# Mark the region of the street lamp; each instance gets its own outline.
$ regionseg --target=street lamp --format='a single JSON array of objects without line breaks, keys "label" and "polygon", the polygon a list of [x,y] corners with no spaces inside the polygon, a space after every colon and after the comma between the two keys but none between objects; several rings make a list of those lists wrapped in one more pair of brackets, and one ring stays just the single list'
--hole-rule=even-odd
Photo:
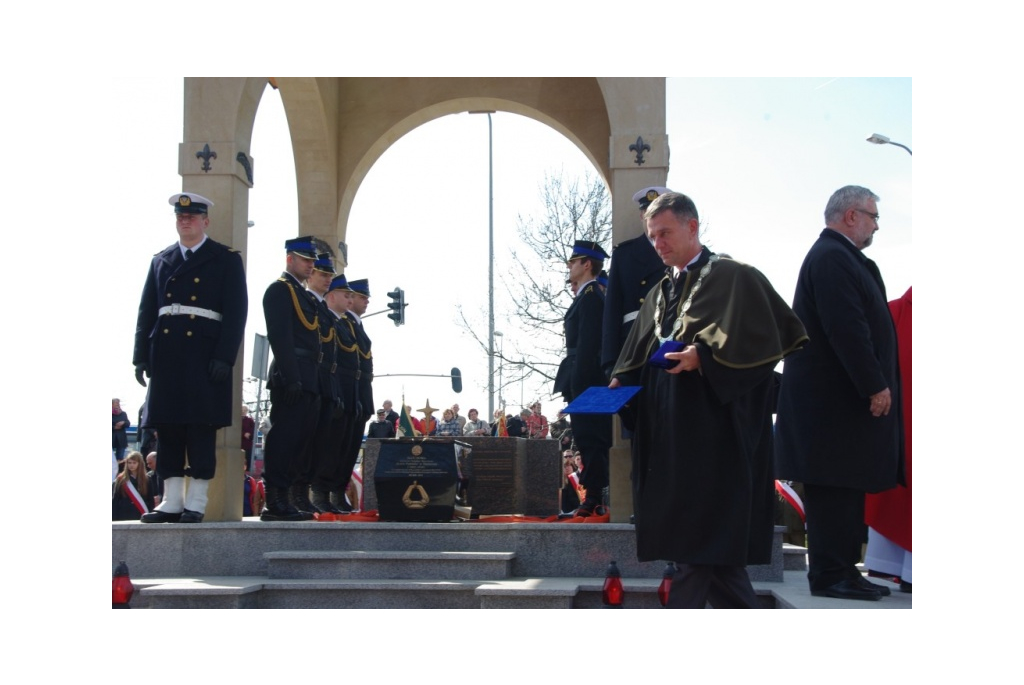
[{"label": "street lamp", "polygon": [[492,110],[469,111],[470,114],[487,114],[489,135],[489,290],[488,294],[489,300],[489,338],[488,359],[489,363],[488,382],[489,416],[493,417],[494,407],[494,340],[495,336],[494,323],[494,242],[493,219],[493,131],[491,114],[496,113]]},{"label": "street lamp", "polygon": [[868,142],[880,145],[890,144],[901,148],[907,151],[912,157],[912,152],[910,148],[900,143],[892,141],[888,137],[881,134],[874,133],[866,139]]}]

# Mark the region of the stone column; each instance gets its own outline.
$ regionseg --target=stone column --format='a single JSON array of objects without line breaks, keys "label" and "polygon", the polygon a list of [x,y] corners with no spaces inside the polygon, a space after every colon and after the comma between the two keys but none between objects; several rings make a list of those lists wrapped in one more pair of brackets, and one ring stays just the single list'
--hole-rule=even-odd
[{"label": "stone column", "polygon": [[[238,117],[245,117],[236,106],[227,106],[225,102],[255,92],[262,92],[262,85],[249,83],[250,79],[190,79],[185,79],[185,111],[184,140],[179,147],[178,171],[182,178],[182,190],[200,193],[214,202],[210,212],[209,237],[240,251],[244,263],[246,259],[248,224],[248,194],[252,184],[253,159],[247,154],[252,119],[239,128]],[[231,377],[233,386],[233,424],[217,432],[217,471],[210,486],[205,521],[241,521],[242,515],[244,452],[241,448],[241,416],[244,343],[239,350]],[[232,138],[239,135],[246,139],[244,147]],[[249,317],[254,315],[253,304],[249,302]],[[262,315],[257,301],[255,315]],[[254,115],[256,103],[250,104]],[[210,98],[211,91],[220,97]]]},{"label": "stone column", "polygon": [[[647,129],[618,133],[611,136],[609,154],[613,209],[613,246],[634,237],[644,231],[637,205],[632,200],[633,194],[642,187],[666,184],[669,159],[668,138],[664,131],[663,117],[660,128],[654,125]],[[633,509],[630,475],[631,467],[630,442],[622,437],[622,428],[620,418],[615,415],[613,425],[613,444],[609,456],[609,497],[611,521],[617,523],[628,522]]]}]

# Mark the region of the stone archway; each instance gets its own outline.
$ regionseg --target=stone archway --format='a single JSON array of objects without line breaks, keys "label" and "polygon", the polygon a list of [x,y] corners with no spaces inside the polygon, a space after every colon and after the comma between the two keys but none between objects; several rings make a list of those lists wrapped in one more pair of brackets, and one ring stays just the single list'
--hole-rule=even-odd
[{"label": "stone archway", "polygon": [[[286,112],[295,161],[299,215],[296,235],[317,235],[334,246],[345,241],[351,208],[363,179],[380,156],[404,134],[438,117],[457,112],[491,110],[520,114],[550,126],[574,142],[604,178],[612,197],[614,243],[634,236],[640,229],[631,197],[635,190],[647,185],[665,185],[670,157],[665,126],[665,78],[276,78],[185,78],[184,140],[179,149],[179,169],[185,188],[209,196],[218,207],[210,226],[211,237],[239,249],[245,258],[247,247],[248,191],[253,185],[255,162],[249,153],[256,110],[267,83],[279,89]],[[218,476],[213,485],[206,520],[239,520],[241,516],[241,479],[220,477],[240,470],[239,430],[233,428],[220,431],[218,447]],[[621,502],[628,502],[628,453],[612,450],[612,497]],[[241,398],[241,365],[236,363],[234,383]]]}]

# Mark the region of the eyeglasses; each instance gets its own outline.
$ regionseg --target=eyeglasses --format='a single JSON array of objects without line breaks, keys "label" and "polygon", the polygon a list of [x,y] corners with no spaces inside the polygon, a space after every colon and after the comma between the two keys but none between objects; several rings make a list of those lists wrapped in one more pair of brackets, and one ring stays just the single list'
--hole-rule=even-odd
[{"label": "eyeglasses", "polygon": [[876,213],[871,213],[864,210],[855,208],[853,211],[862,213],[870,217],[877,223],[880,217],[880,215]]}]

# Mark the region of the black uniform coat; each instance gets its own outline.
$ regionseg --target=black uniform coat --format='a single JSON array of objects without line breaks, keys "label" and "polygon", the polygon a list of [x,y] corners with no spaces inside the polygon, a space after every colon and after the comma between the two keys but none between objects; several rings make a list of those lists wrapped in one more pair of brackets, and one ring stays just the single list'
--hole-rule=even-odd
[{"label": "black uniform coat", "polygon": [[[706,250],[675,287],[668,275],[650,292],[613,372],[622,385],[643,385],[642,390],[629,404],[636,426],[632,441],[634,508],[639,561],[668,560],[690,564],[739,566],[770,562],[774,518],[771,409],[775,390],[773,370],[779,360],[807,340],[802,324],[762,274],[753,267],[723,258],[713,264],[685,314],[681,314],[682,306],[712,255]],[[647,362],[659,343],[655,322],[659,289],[663,304],[658,325],[659,334],[697,347],[701,370],[672,374]],[[683,326],[673,335],[673,324],[682,316]]]},{"label": "black uniform coat", "polygon": [[360,372],[358,387],[359,396],[358,400],[362,411],[358,418],[361,420],[360,427],[360,436],[362,432],[362,428],[375,410],[372,393],[373,363],[371,349],[371,342],[366,333],[361,321],[349,316],[352,322],[358,345]]},{"label": "black uniform coat", "polygon": [[321,348],[317,302],[292,275],[285,272],[279,279],[270,284],[264,294],[263,305],[267,329],[267,335],[273,354],[268,389],[284,389],[296,382],[301,382],[304,391],[319,395],[318,360]]},{"label": "black uniform coat", "polygon": [[645,234],[617,245],[613,250],[605,298],[602,337],[602,367],[608,375],[615,363],[634,321],[623,323],[623,317],[641,307],[647,294],[665,273],[666,267]]},{"label": "black uniform coat", "polygon": [[555,394],[562,394],[567,402],[571,402],[590,386],[607,385],[606,377],[601,368],[601,328],[605,299],[596,282],[592,281],[584,285],[567,310],[564,319],[564,327],[567,355],[560,364],[553,389]]},{"label": "black uniform coat", "polygon": [[360,357],[353,319],[344,314],[340,316],[332,312],[332,319],[334,323],[334,334],[333,343],[335,347],[336,361],[334,380],[337,394],[341,398],[345,408],[345,413],[355,414],[357,402],[359,401],[358,384],[358,379],[360,375]]},{"label": "black uniform coat", "polygon": [[[806,327],[811,340],[802,351],[785,360],[776,427],[777,477],[807,483],[876,492],[896,486],[902,458],[901,400],[898,371],[896,334],[878,267],[840,233],[826,228],[808,253],[800,270],[793,307]],[[892,408],[887,416],[875,418],[869,411],[869,397],[888,387],[892,394]]]},{"label": "black uniform coat", "polygon": [[333,405],[334,400],[339,397],[333,375],[336,370],[336,364],[337,358],[335,341],[334,324],[335,318],[324,300],[317,298],[316,294],[310,292],[317,305],[317,312],[320,330],[321,350],[320,362],[318,366],[318,391],[322,399],[322,408],[326,405]]},{"label": "black uniform coat", "polygon": [[[208,238],[189,260],[185,260],[177,242],[153,257],[140,303],[133,357],[133,364],[147,364],[150,375],[141,426],[157,426],[161,424],[204,424],[220,427],[232,425],[233,385],[230,379],[215,385],[209,379],[209,364],[214,358],[233,367],[244,333],[248,305],[245,275],[240,253]],[[195,315],[158,315],[160,307],[174,304],[199,307],[220,313],[223,318],[219,321]]]},{"label": "black uniform coat", "polygon": [[[565,314],[564,322],[567,356],[560,364],[555,380],[554,393],[561,393],[567,402],[571,402],[591,386],[607,386],[607,378],[601,366],[601,333],[605,297],[595,281],[583,285]],[[610,447],[612,443],[611,415],[588,415],[578,414],[571,417],[576,445],[582,449]]]}]

